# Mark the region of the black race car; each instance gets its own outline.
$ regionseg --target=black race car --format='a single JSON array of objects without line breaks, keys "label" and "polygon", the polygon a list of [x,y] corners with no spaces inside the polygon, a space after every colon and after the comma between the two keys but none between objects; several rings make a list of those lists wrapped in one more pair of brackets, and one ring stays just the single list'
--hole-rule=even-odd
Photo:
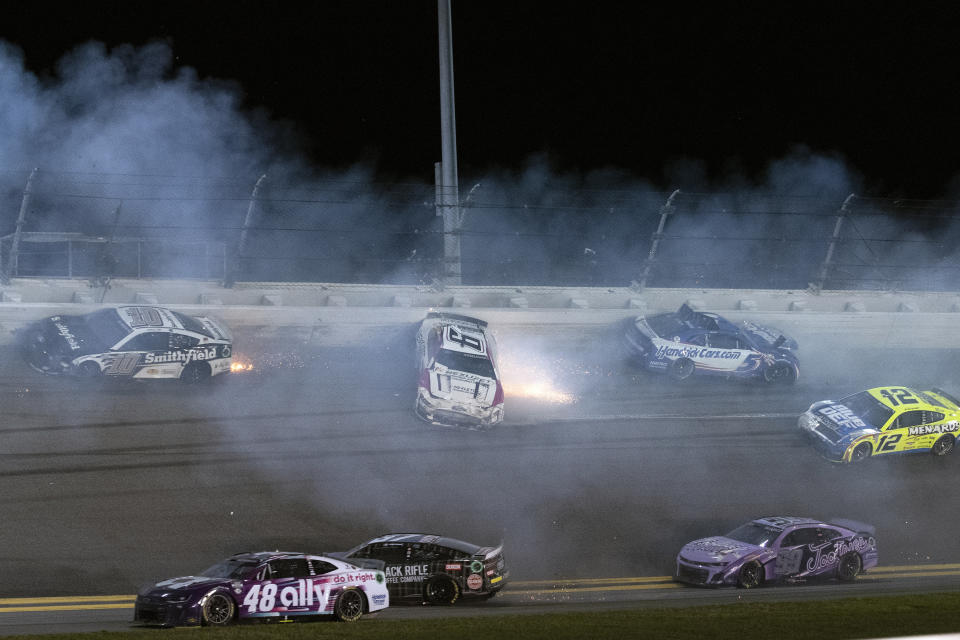
[{"label": "black race car", "polygon": [[502,544],[496,547],[483,547],[452,538],[419,533],[394,533],[372,539],[346,552],[326,554],[362,566],[377,568],[384,571],[391,601],[407,599],[430,604],[452,604],[462,596],[493,596],[504,587],[509,575],[504,565]]},{"label": "black race car", "polygon": [[58,315],[35,322],[17,332],[20,350],[27,363],[41,373],[71,375],[92,378],[104,376],[140,379],[178,379],[184,382],[195,383],[232,371],[232,337],[227,327],[212,317],[193,317],[163,307],[149,306],[108,307],[83,315]]}]

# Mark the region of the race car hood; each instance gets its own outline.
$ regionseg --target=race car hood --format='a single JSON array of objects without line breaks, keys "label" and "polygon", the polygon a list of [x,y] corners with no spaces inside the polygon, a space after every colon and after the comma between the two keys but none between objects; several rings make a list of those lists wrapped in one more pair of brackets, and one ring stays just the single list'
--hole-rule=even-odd
[{"label": "race car hood", "polygon": [[386,566],[386,562],[382,560],[370,558],[364,558],[348,557],[347,551],[339,551],[335,552],[322,552],[321,555],[334,558],[351,564],[359,568],[366,569],[370,569],[383,571]]},{"label": "race car hood", "polygon": [[184,594],[224,585],[229,585],[231,581],[225,578],[219,577],[193,576],[183,576],[162,581],[146,588],[140,592],[144,595],[149,595],[157,597],[166,594],[171,594],[180,593]]},{"label": "race car hood", "polygon": [[879,433],[879,430],[868,424],[858,417],[846,406],[832,401],[825,401],[814,404],[808,412],[816,419],[819,424],[817,431],[833,443],[838,444],[848,443],[863,435]]},{"label": "race car hood", "polygon": [[496,393],[497,383],[495,379],[450,369],[436,362],[429,372],[429,388],[431,395],[455,402],[484,406],[490,406],[493,402]]},{"label": "race car hood", "polygon": [[699,563],[710,564],[729,564],[763,548],[761,547],[722,536],[717,536],[697,540],[687,544],[681,549],[680,554],[686,560]]},{"label": "race car hood", "polygon": [[72,359],[82,356],[107,351],[110,345],[104,345],[89,328],[81,316],[54,316],[38,322],[38,331],[30,333],[37,346],[41,346],[48,353],[55,353]]},{"label": "race car hood", "polygon": [[743,321],[741,330],[759,345],[771,350],[779,350],[794,351],[798,349],[798,344],[795,339],[785,335],[777,329],[757,324],[751,321]]}]

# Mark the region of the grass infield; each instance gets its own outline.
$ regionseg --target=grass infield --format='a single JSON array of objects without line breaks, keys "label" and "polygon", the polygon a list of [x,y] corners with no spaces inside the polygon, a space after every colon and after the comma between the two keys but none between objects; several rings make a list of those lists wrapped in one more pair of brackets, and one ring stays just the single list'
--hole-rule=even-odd
[{"label": "grass infield", "polygon": [[745,603],[691,607],[672,607],[580,613],[491,615],[422,620],[390,620],[373,617],[351,624],[329,622],[242,625],[225,629],[165,630],[135,628],[128,631],[16,636],[33,640],[117,640],[153,638],[203,638],[254,640],[336,640],[458,639],[462,638],[548,640],[572,638],[593,640],[626,638],[747,640],[752,638],[785,640],[813,638],[817,640],[875,638],[960,632],[960,592],[795,602]]}]

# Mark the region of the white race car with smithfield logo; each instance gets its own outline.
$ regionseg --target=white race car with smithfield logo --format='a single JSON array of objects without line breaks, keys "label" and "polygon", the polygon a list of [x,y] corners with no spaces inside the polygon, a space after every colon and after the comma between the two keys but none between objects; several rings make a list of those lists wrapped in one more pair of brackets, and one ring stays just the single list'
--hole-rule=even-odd
[{"label": "white race car with smithfield logo", "polygon": [[192,317],[166,308],[153,306],[121,306],[105,308],[88,314],[53,316],[32,324],[18,332],[20,348],[25,360],[35,369],[46,374],[68,374],[91,377],[171,378],[193,383],[230,371],[232,362],[232,337],[225,325],[210,317]]},{"label": "white race car with smithfield logo", "polygon": [[470,317],[454,314],[430,312],[422,322],[416,336],[417,367],[419,379],[415,411],[422,419],[435,424],[486,427],[500,423],[503,418],[504,393],[495,359],[496,346],[493,337],[487,330],[487,322]]}]

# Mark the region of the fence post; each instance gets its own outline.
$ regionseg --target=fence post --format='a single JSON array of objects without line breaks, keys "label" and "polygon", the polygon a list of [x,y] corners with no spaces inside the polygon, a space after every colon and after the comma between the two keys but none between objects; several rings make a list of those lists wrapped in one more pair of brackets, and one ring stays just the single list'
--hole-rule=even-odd
[{"label": "fence post", "polygon": [[837,214],[837,218],[833,232],[824,261],[822,262],[814,288],[818,292],[822,290],[828,275],[836,245],[838,241],[843,223],[847,213],[848,206],[852,200],[856,197],[852,192],[844,201]]},{"label": "fence post", "polygon": [[267,179],[267,174],[263,174],[257,181],[253,189],[235,253],[234,259],[231,263],[229,271],[225,274],[224,283],[224,288],[232,288],[235,283],[241,260],[246,247],[247,242],[248,230],[251,225],[255,211],[255,207],[258,197],[259,191],[263,183]]},{"label": "fence post", "polygon": [[673,202],[676,196],[681,193],[678,188],[669,197],[660,210],[660,218],[657,230],[652,234],[651,241],[651,246],[649,252],[639,284],[639,290],[642,291],[646,286],[652,265],[655,259],[658,248],[665,226],[668,217],[673,211]]},{"label": "fence post", "polygon": [[30,204],[33,182],[39,168],[34,168],[31,172],[26,183],[13,237],[6,267],[0,274],[0,280],[4,285],[8,284],[16,269],[17,263],[20,238],[25,221],[26,214]]}]

